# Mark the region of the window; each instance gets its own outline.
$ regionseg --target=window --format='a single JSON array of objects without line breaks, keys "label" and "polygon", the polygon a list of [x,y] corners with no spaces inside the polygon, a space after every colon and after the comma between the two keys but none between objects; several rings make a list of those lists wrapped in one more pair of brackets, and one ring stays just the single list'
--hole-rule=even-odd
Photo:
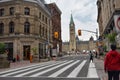
[{"label": "window", "polygon": [[30,15],[30,10],[27,6],[24,10],[24,14],[26,15]]},{"label": "window", "polygon": [[11,21],[9,24],[9,33],[14,33],[14,22]]},{"label": "window", "polygon": [[45,22],[47,25],[47,17],[45,17]]},{"label": "window", "polygon": [[12,7],[8,10],[10,10],[10,15],[14,15],[14,11],[15,13],[14,8],[15,7]]},{"label": "window", "polygon": [[25,22],[24,27],[24,32],[25,34],[29,34],[30,32],[30,23],[29,22]]},{"label": "window", "polygon": [[3,34],[4,30],[4,24],[2,23],[0,23],[0,34]]},{"label": "window", "polygon": [[39,19],[41,19],[41,11],[39,14]]},{"label": "window", "polygon": [[44,36],[44,31],[45,31],[43,26],[43,31],[42,35]]},{"label": "window", "polygon": [[41,23],[40,26],[39,31],[40,37],[41,35]]},{"label": "window", "polygon": [[2,9],[4,8],[0,9],[0,16],[3,16],[4,14],[4,9]]},{"label": "window", "polygon": [[44,15],[42,15],[42,21],[44,21]]}]

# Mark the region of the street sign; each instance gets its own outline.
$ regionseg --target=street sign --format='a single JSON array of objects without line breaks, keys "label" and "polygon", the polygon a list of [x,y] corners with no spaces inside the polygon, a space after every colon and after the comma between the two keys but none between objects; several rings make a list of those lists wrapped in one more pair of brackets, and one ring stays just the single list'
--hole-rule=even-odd
[{"label": "street sign", "polygon": [[120,15],[114,15],[114,21],[117,33],[120,33]]}]

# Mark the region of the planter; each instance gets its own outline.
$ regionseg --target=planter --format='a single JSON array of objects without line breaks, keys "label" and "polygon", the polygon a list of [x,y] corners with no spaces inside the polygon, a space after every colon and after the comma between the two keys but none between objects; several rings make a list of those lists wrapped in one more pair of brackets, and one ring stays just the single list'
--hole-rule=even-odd
[{"label": "planter", "polygon": [[10,63],[7,59],[7,55],[5,54],[0,54],[0,68],[9,68],[10,67]]}]

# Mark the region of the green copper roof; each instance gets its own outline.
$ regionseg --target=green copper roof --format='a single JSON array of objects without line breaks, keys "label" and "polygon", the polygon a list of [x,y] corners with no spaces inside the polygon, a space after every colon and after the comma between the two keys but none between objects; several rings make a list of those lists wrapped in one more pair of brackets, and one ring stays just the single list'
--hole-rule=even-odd
[{"label": "green copper roof", "polygon": [[74,24],[73,17],[71,13],[71,15],[70,24]]}]

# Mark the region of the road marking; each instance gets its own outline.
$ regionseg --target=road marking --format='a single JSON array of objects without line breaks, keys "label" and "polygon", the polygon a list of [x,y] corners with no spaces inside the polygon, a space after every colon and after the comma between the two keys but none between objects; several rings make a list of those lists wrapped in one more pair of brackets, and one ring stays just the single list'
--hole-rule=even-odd
[{"label": "road marking", "polygon": [[87,78],[98,78],[97,72],[95,66],[96,65],[92,62],[91,61],[89,66]]},{"label": "road marking", "polygon": [[[38,67],[43,67],[48,65],[49,66],[48,62],[47,64],[39,65],[38,64],[35,68],[34,66],[30,68],[24,69],[23,67],[23,70],[21,70],[9,73],[2,75],[0,75],[1,77],[5,77],[10,75],[22,72],[32,69],[36,68],[38,69],[32,70],[33,72],[39,70],[40,68]],[[55,64],[52,64],[54,65],[59,64],[63,62],[59,62]],[[24,75],[26,73],[21,73],[21,75]],[[52,66],[53,65],[51,65],[51,66]],[[22,68],[21,67],[21,69],[22,69]],[[30,71],[29,70],[29,72],[30,72]]]},{"label": "road marking", "polygon": [[31,77],[35,77],[43,74],[55,69],[67,64],[73,62],[75,60],[70,60],[72,61],[69,61],[65,63],[59,65],[48,69],[43,71],[30,76]]},{"label": "road marking", "polygon": [[23,73],[19,74],[13,77],[19,77],[32,73],[43,69],[48,68],[52,66],[54,66],[68,61],[63,61],[58,63],[48,65],[48,66],[43,67],[33,70]]},{"label": "road marking", "polygon": [[50,62],[40,63],[35,63],[37,64],[27,66],[14,69],[13,69],[6,71],[0,72],[0,74],[2,74],[14,71],[19,70],[24,68],[28,68],[41,65],[46,65],[51,63],[51,64],[55,62],[56,61],[48,61]]},{"label": "road marking", "polygon": [[72,66],[81,61],[79,60],[77,60],[77,61],[67,66],[66,66],[58,71],[49,76],[50,77],[56,77],[63,72]]},{"label": "road marking", "polygon": [[67,77],[77,77],[78,74],[84,65],[87,61],[88,60],[84,60],[82,63],[77,66],[78,67],[74,69]]}]

